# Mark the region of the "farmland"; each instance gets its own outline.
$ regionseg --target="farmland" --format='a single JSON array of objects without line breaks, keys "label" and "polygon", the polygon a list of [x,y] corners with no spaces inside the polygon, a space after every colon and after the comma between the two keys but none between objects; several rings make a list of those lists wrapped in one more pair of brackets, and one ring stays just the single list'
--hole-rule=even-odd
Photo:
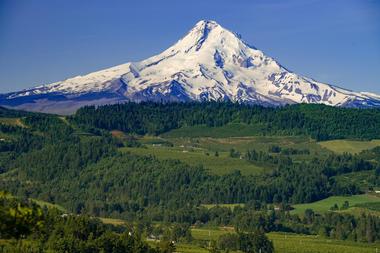
[{"label": "farmland", "polygon": [[320,213],[328,212],[332,206],[333,207],[336,203],[339,208],[343,205],[344,201],[348,201],[351,208],[352,207],[368,203],[380,203],[380,198],[376,196],[372,195],[365,194],[365,195],[342,196],[333,196],[316,202],[304,204],[301,204],[293,205],[294,210],[291,211],[291,213],[296,214],[302,215],[305,211],[307,209],[311,209],[315,212]]},{"label": "farmland", "polygon": [[[266,235],[274,242],[275,252],[284,253],[324,253],[328,252],[335,253],[369,253],[376,252],[376,248],[380,248],[380,245],[376,244],[357,243],[345,241],[334,240],[328,239],[318,236],[303,235],[287,233],[277,233],[273,232]],[[207,241],[216,240],[222,235],[228,233],[235,233],[229,229],[225,229],[221,228],[217,229],[204,229],[192,229],[192,234],[195,240]],[[183,245],[179,244],[177,248],[179,252],[187,253],[188,252],[207,252],[205,249],[195,245],[191,245],[187,244]]]},{"label": "farmland", "polygon": [[380,248],[380,245],[375,244],[357,243],[349,242],[345,241],[333,240],[322,238],[318,236],[313,236],[292,234],[274,233],[269,233],[268,237],[274,242],[275,252],[288,253],[365,253],[369,253],[376,252],[376,248]]},{"label": "farmland", "polygon": [[264,126],[256,125],[249,125],[238,123],[232,123],[224,126],[218,127],[210,127],[203,125],[189,126],[176,129],[170,131],[164,134],[163,133],[163,137],[169,138],[188,137],[213,137],[215,138],[234,137],[255,136],[263,130]]},{"label": "farmland", "polygon": [[[91,119],[91,115],[82,115],[82,121],[69,117],[59,117],[52,115],[35,115],[22,117],[25,127],[8,127],[23,116],[11,119],[4,117],[1,131],[0,182],[2,189],[16,196],[31,200],[40,205],[45,212],[52,208],[60,209],[54,215],[81,219],[81,213],[86,215],[90,222],[100,223],[120,234],[131,229],[152,244],[158,238],[166,243],[177,241],[177,252],[206,252],[211,239],[217,241],[221,235],[238,231],[245,233],[254,232],[256,237],[240,234],[222,240],[232,240],[238,248],[242,242],[250,243],[252,238],[262,238],[268,243],[263,231],[273,241],[277,252],[371,252],[376,248],[380,235],[377,229],[380,225],[379,206],[380,198],[372,193],[380,188],[379,149],[343,154],[349,143],[354,148],[364,149],[377,146],[377,141],[318,141],[344,136],[358,140],[366,136],[367,132],[359,133],[343,128],[338,134],[330,129],[335,129],[332,124],[328,130],[318,131],[318,124],[308,132],[296,127],[290,129],[287,124],[298,125],[297,116],[291,120],[283,115],[278,118],[273,116],[273,122],[265,130],[258,119],[238,121],[243,115],[238,114],[231,118],[223,111],[226,120],[211,122],[212,117],[206,113],[200,118],[193,113],[185,114],[195,118],[173,121],[166,113],[157,118],[156,108],[149,117],[140,121],[134,118],[145,114],[138,113],[122,122],[115,114],[111,114],[114,121]],[[304,214],[306,209],[313,209],[318,215]],[[290,206],[294,207],[289,217],[287,211]],[[222,244],[217,244],[220,249],[227,248]],[[219,108],[208,113],[216,113]],[[99,220],[93,217],[106,217]]]},{"label": "farmland", "polygon": [[126,152],[130,152],[137,155],[152,155],[158,158],[163,160],[168,159],[177,159],[190,165],[202,165],[206,168],[212,173],[220,175],[230,173],[235,170],[240,170],[243,175],[262,173],[266,169],[259,166],[248,162],[242,159],[236,158],[232,158],[228,156],[228,152],[219,152],[218,156],[215,155],[215,153],[210,153],[210,151],[205,151],[200,149],[196,150],[189,150],[178,148],[153,146],[145,148],[123,148],[122,151]]},{"label": "farmland", "polygon": [[[122,151],[138,155],[152,155],[162,160],[169,159],[177,159],[190,165],[202,165],[212,173],[220,175],[226,174],[238,170],[244,175],[251,175],[271,171],[273,165],[257,162],[249,162],[241,157],[235,158],[230,157],[230,150],[233,149],[237,151],[242,155],[249,149],[254,149],[258,151],[267,152],[272,146],[276,145],[282,148],[289,148],[302,150],[306,149],[310,151],[310,155],[295,155],[291,157],[296,161],[306,161],[310,160],[310,156],[326,156],[331,152],[321,147],[313,140],[304,136],[251,136],[231,137],[239,131],[236,129],[228,129],[224,134],[225,137],[201,137],[199,132],[195,137],[185,136],[187,131],[176,132],[175,137],[170,133],[159,136],[145,136],[137,137],[138,141],[144,145],[143,147],[128,147],[122,148]],[[209,132],[213,132],[212,128],[203,126],[201,131]],[[113,131],[113,135],[121,138],[122,133]]]},{"label": "farmland", "polygon": [[333,140],[329,141],[319,142],[319,145],[332,151],[338,153],[353,153],[351,154],[359,153],[364,150],[373,148],[377,146],[380,146],[380,140],[363,141],[349,140]]},{"label": "farmland", "polygon": [[[380,248],[380,244],[371,244],[365,243],[344,241],[327,239],[319,236],[272,232],[267,234],[268,238],[273,242],[276,253],[374,253]],[[217,241],[220,236],[229,233],[235,233],[233,229],[229,228],[193,228],[191,231],[194,241],[189,243],[176,243],[176,251],[180,253],[205,253],[209,252],[208,247],[210,241]],[[241,251],[229,251],[232,253]],[[151,245],[154,245],[153,241]]]}]

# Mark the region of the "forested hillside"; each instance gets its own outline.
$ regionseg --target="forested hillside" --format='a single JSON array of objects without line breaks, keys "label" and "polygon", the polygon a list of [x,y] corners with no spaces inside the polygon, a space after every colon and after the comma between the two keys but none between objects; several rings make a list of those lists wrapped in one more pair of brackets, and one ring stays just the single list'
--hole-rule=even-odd
[{"label": "forested hillside", "polygon": [[84,215],[78,215],[65,214],[54,208],[52,209],[43,208],[34,202],[29,200],[21,200],[3,192],[0,192],[0,239],[2,239],[0,246],[1,252],[121,252],[154,253],[165,252],[164,248],[153,248],[147,245],[131,227],[128,231],[120,231],[116,227],[104,225],[99,219],[94,218]]},{"label": "forested hillside", "polygon": [[[367,193],[380,186],[380,148],[373,148],[356,153],[335,153],[325,149],[312,138],[328,139],[337,138],[372,139],[380,138],[380,112],[376,110],[345,109],[311,105],[298,105],[275,109],[225,103],[181,104],[130,104],[99,107],[85,107],[73,116],[66,118],[54,115],[18,112],[2,109],[0,121],[0,190],[9,192],[13,195],[29,199],[38,199],[63,206],[69,213],[122,219],[133,224],[140,223],[145,234],[151,233],[149,224],[180,224],[188,226],[229,226],[242,233],[271,232],[271,231],[316,234],[329,238],[356,241],[374,242],[380,239],[380,219],[373,204],[357,206],[363,212],[353,213],[349,203],[344,206],[331,207],[331,212],[317,213],[308,209],[301,216],[291,213],[292,205],[312,202],[336,195],[344,196]],[[227,137],[185,137],[170,134],[170,130],[199,125],[211,129],[218,127],[224,131]],[[239,131],[239,124],[252,125],[257,131],[253,136],[228,137],[231,131]],[[367,174],[366,184],[361,180],[345,180],[348,174],[351,179]],[[232,166],[221,174],[218,170],[222,166]],[[237,124],[238,128],[223,128],[231,124]],[[245,166],[247,173],[243,174],[240,165]],[[232,209],[225,204],[238,206]],[[358,121],[370,123],[359,125]]]},{"label": "forested hillside", "polygon": [[347,138],[368,139],[380,138],[380,109],[367,110],[331,107],[322,105],[308,105],[304,104],[273,108],[230,103],[222,103],[209,103],[142,103],[138,104],[132,103],[104,106],[96,108],[92,106],[81,108],[71,119],[78,124],[110,130],[116,129],[130,133],[145,134],[160,134],[184,126],[190,126],[204,124],[208,126],[221,126],[230,123],[242,123],[258,126],[257,135],[294,135],[305,134],[319,140]]}]

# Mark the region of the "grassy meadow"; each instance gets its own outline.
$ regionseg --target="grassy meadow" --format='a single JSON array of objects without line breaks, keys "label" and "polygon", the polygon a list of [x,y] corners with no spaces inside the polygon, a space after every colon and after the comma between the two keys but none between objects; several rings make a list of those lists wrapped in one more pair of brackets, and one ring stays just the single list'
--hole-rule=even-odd
[{"label": "grassy meadow", "polygon": [[[277,233],[273,232],[267,234],[267,235],[274,245],[276,253],[367,253],[376,252],[376,248],[380,249],[380,244],[372,244],[355,242],[334,240],[323,238],[319,236],[304,235],[285,233]],[[219,228],[210,229],[204,228],[198,229],[192,229],[192,234],[195,240],[204,241],[217,240],[222,235],[228,233],[234,233],[234,231],[229,228]],[[178,252],[188,253],[197,252],[208,252],[206,249],[196,245],[183,244],[179,244],[177,248]]]},{"label": "grassy meadow", "polygon": [[170,131],[162,135],[165,138],[194,137],[211,137],[215,138],[234,137],[255,136],[262,132],[265,127],[264,125],[250,125],[239,123],[232,124],[232,123],[224,126],[218,127],[211,127],[204,125],[199,125],[183,127],[176,129]]},{"label": "grassy meadow", "polygon": [[32,198],[30,199],[37,204],[42,207],[52,208],[56,208],[61,211],[63,212],[67,212],[67,210],[63,207],[57,204],[55,204],[41,200]]},{"label": "grassy meadow", "polygon": [[217,206],[225,208],[230,208],[232,210],[236,207],[244,207],[244,204],[204,204],[201,206],[208,208],[206,209],[210,209]]},{"label": "grassy meadow", "polygon": [[117,226],[122,226],[127,224],[127,222],[123,220],[119,219],[112,218],[108,218],[100,217],[99,219],[105,224],[107,224]]},{"label": "grassy meadow", "polygon": [[22,122],[20,118],[12,118],[0,117],[0,122],[1,124],[17,126],[25,127],[25,126]]},{"label": "grassy meadow", "polygon": [[[22,122],[20,118],[12,118],[0,117],[0,124],[8,125],[12,126],[16,126],[25,127],[25,126]],[[8,141],[14,139],[14,136],[10,135],[11,134],[6,134],[0,131],[0,141]]]},{"label": "grassy meadow", "polygon": [[[219,137],[202,137],[202,133],[192,132],[192,130],[177,129],[160,136],[142,136],[136,138],[144,147],[126,147],[121,150],[125,152],[130,152],[137,155],[152,155],[162,160],[169,159],[177,159],[191,165],[202,165],[212,173],[220,175],[230,173],[238,169],[244,175],[249,175],[271,171],[274,165],[257,162],[250,162],[241,158],[234,158],[230,157],[230,150],[233,149],[240,152],[241,156],[245,154],[247,150],[252,149],[259,151],[267,152],[274,145],[284,148],[289,148],[302,150],[306,149],[310,150],[310,155],[292,155],[293,161],[305,161],[309,160],[311,155],[316,156],[325,156],[332,152],[323,148],[314,141],[308,137],[302,136],[243,136],[245,134],[250,134],[243,131],[240,133],[238,128],[234,128],[230,125],[219,128],[224,130],[223,135],[215,134]],[[203,126],[197,126],[191,128],[199,128],[206,132],[213,132],[214,128]],[[126,137],[119,131],[112,131],[113,136],[123,139]],[[191,133],[191,137],[185,133]],[[242,136],[236,137],[238,133]],[[175,134],[171,133],[176,130]]]},{"label": "grassy meadow", "polygon": [[275,250],[276,253],[368,253],[377,252],[376,249],[380,249],[380,244],[373,244],[354,242],[334,240],[318,237],[320,236],[314,236],[294,234],[274,233],[269,233],[267,237],[273,241]]},{"label": "grassy meadow", "polygon": [[366,194],[361,195],[345,196],[332,196],[328,198],[318,201],[312,203],[302,204],[293,205],[294,210],[291,211],[292,214],[296,214],[303,215],[306,209],[311,209],[318,213],[322,213],[330,211],[330,208],[336,204],[337,204],[339,208],[342,206],[345,201],[348,201],[350,206],[348,210],[344,211],[354,211],[356,206],[369,203],[380,203],[380,198],[374,195]]},{"label": "grassy meadow", "polygon": [[371,149],[377,146],[380,146],[380,140],[363,141],[347,140],[330,140],[332,141],[327,141],[319,142],[318,144],[325,148],[337,153],[353,153],[351,154],[359,153],[364,150],[369,149]]},{"label": "grassy meadow", "polygon": [[174,147],[169,147],[149,146],[145,148],[121,148],[125,152],[130,152],[137,155],[152,155],[159,159],[165,160],[166,159],[177,159],[190,165],[202,165],[206,168],[212,173],[221,175],[233,172],[235,170],[240,170],[242,174],[246,175],[250,174],[254,174],[263,172],[267,169],[259,166],[242,159],[229,157],[229,152],[220,152],[217,156],[213,153],[207,150],[197,149],[191,150]]}]

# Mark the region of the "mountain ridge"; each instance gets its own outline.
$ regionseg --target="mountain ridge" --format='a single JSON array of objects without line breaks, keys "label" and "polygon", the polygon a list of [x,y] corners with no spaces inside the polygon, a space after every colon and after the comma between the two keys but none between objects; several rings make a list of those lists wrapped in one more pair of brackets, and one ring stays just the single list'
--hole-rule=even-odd
[{"label": "mountain ridge", "polygon": [[83,105],[97,105],[128,102],[153,101],[231,101],[240,103],[257,104],[268,106],[279,106],[287,104],[304,103],[319,103],[333,106],[354,107],[380,107],[380,95],[364,92],[354,92],[346,89],[316,81],[310,78],[299,75],[285,68],[274,59],[267,56],[261,51],[242,40],[241,36],[224,28],[214,21],[210,20],[201,20],[182,38],[161,53],[138,62],[130,62],[109,68],[46,85],[42,85],[21,91],[0,95],[0,105],[26,110],[66,114],[70,114]]}]

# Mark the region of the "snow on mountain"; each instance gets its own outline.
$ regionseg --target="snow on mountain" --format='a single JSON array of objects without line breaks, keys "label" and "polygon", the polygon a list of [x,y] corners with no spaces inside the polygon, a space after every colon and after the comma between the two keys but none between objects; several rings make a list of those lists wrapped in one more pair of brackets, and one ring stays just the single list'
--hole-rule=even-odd
[{"label": "snow on mountain", "polygon": [[354,92],[327,84],[321,83],[309,78],[298,75],[286,69],[272,58],[267,56],[261,51],[243,41],[240,36],[224,28],[214,21],[201,20],[191,29],[186,36],[160,54],[139,62],[128,63],[58,82],[0,96],[0,104],[23,109],[49,112],[70,113],[81,106],[88,104],[99,104],[116,103],[128,101],[188,101],[195,100],[202,101],[215,100],[220,101],[229,100],[237,102],[274,106],[286,104],[301,103],[320,103],[335,106],[360,107],[367,107],[380,106],[380,96],[375,94]]}]

